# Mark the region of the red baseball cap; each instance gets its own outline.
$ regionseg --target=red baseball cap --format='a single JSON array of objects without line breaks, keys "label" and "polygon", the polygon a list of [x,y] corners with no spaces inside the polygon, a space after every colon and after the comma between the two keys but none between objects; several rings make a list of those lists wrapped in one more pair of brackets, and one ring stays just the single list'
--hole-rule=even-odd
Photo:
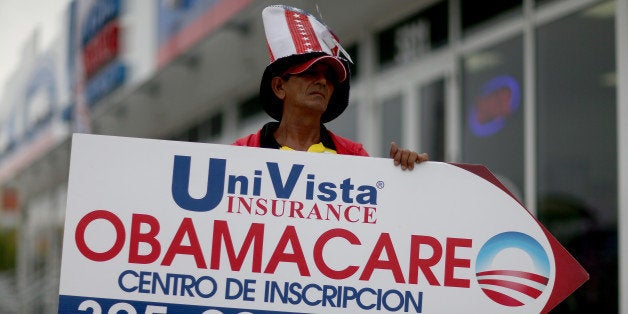
[{"label": "red baseball cap", "polygon": [[313,65],[319,62],[322,62],[328,65],[334,71],[339,82],[344,82],[347,77],[347,71],[344,65],[338,58],[332,56],[326,55],[316,57],[302,63],[294,66],[285,71],[284,74],[299,74],[309,69]]}]

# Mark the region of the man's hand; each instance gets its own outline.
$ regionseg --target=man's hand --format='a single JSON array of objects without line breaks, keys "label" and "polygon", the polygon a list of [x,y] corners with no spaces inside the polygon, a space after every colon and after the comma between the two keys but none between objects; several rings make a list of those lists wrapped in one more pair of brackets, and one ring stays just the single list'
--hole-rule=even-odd
[{"label": "man's hand", "polygon": [[429,160],[428,156],[425,152],[420,154],[416,152],[406,149],[400,149],[395,142],[391,142],[390,157],[393,158],[395,166],[401,166],[402,170],[414,170],[414,165]]}]

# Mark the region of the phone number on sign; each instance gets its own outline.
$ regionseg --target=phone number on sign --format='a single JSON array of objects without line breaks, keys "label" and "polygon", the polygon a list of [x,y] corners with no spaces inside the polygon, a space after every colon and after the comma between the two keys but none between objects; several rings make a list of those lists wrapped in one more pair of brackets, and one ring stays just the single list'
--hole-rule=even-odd
[{"label": "phone number on sign", "polygon": [[110,299],[67,296],[64,295],[59,297],[59,313],[79,313],[102,314],[179,314],[187,313],[210,314],[228,314],[277,313],[270,311],[265,311],[241,309],[223,308],[176,304],[167,304],[161,303],[155,304],[151,304],[147,302],[137,301],[114,300]]}]

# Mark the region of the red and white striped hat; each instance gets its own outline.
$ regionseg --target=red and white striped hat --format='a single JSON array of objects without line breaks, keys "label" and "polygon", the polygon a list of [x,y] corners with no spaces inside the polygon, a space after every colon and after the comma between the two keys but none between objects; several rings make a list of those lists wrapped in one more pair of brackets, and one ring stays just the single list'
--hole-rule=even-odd
[{"label": "red and white striped hat", "polygon": [[[269,115],[277,120],[281,120],[282,110],[282,105],[271,90],[270,83],[273,77],[282,75],[286,73],[295,74],[301,73],[317,62],[325,62],[335,71],[338,82],[334,82],[335,90],[330,100],[327,110],[321,118],[323,123],[333,120],[342,113],[348,104],[349,92],[349,79],[350,75],[348,64],[351,60],[348,54],[341,46],[338,39],[329,28],[308,12],[292,7],[280,5],[275,5],[264,8],[262,15],[266,38],[271,63],[267,67],[263,76],[260,88],[260,96],[263,107]],[[345,58],[341,57],[341,53]]]}]

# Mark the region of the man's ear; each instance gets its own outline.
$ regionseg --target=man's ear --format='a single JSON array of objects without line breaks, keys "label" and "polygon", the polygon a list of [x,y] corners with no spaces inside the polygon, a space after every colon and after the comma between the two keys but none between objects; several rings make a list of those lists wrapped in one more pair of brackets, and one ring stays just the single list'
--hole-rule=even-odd
[{"label": "man's ear", "polygon": [[276,97],[280,99],[280,100],[284,100],[285,96],[284,83],[285,81],[280,77],[277,76],[272,78],[271,83],[271,87]]}]

